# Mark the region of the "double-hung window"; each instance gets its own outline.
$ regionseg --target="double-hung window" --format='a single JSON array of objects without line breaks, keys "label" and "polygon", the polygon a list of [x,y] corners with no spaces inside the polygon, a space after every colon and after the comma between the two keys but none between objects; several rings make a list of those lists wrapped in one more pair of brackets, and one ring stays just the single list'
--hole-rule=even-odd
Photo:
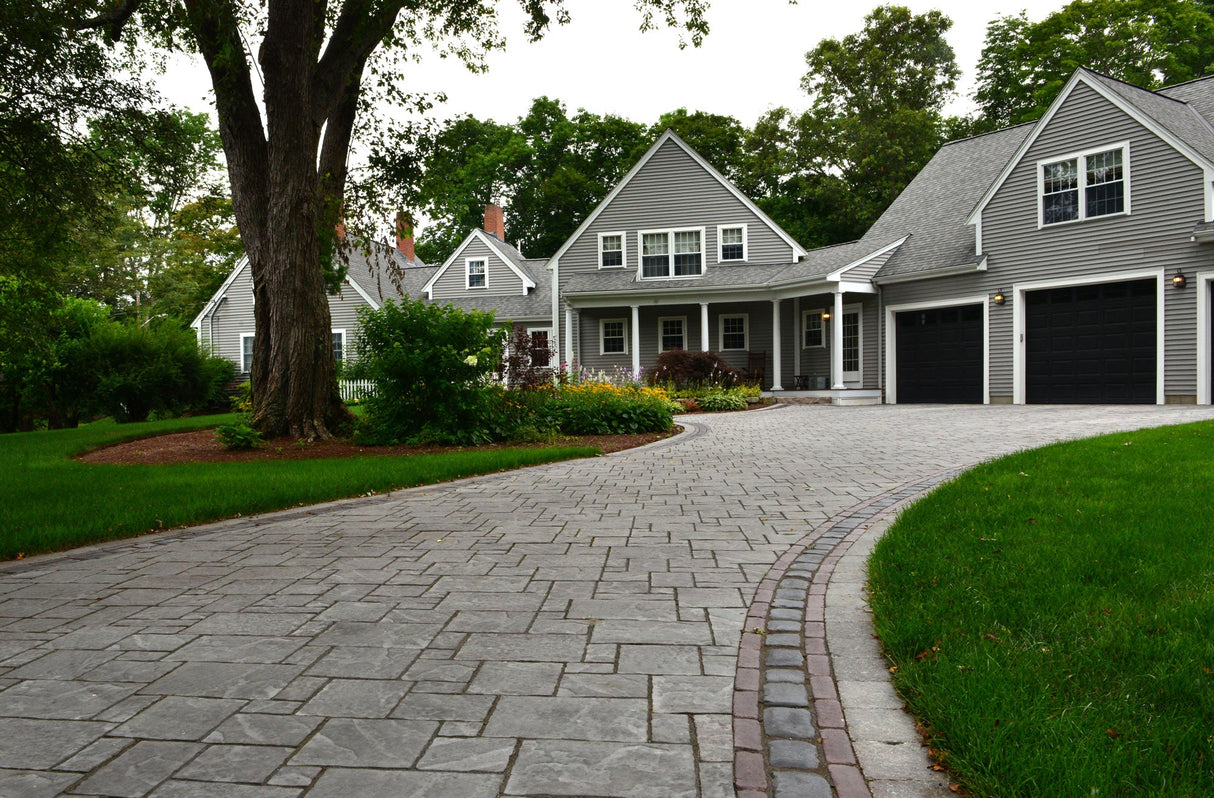
[{"label": "double-hung window", "polygon": [[600,328],[601,355],[628,354],[627,341],[627,323],[625,319],[601,319]]},{"label": "double-hung window", "polygon": [[732,226],[718,226],[718,262],[726,262],[745,261],[747,257],[746,249],[747,241],[747,230],[746,225],[736,225]]},{"label": "double-hung window", "polygon": [[719,347],[720,351],[735,350],[745,350],[749,349],[748,332],[748,314],[743,314],[721,315],[719,319],[720,324],[719,331]]},{"label": "double-hung window", "polygon": [[1129,149],[1127,143],[1114,148],[1091,151],[1056,160],[1039,162],[1040,227],[1129,212],[1128,171]]},{"label": "double-hung window", "polygon": [[693,277],[702,275],[704,262],[703,244],[704,236],[702,227],[696,229],[653,232],[644,232],[640,233],[641,255],[641,278]]},{"label": "double-hung window", "polygon": [[332,331],[332,350],[335,363],[341,363],[344,359],[344,347],[345,331]]},{"label": "double-hung window", "polygon": [[663,352],[675,349],[685,349],[686,333],[686,317],[662,317],[658,319],[659,351]]},{"label": "double-hung window", "polygon": [[251,373],[251,367],[253,359],[255,337],[253,333],[241,333],[241,373],[246,374]]},{"label": "double-hung window", "polygon": [[466,262],[466,270],[467,278],[466,287],[470,289],[487,287],[487,265],[486,260],[478,258],[469,258]]},{"label": "double-hung window", "polygon": [[803,348],[821,348],[825,346],[825,340],[822,310],[808,310],[803,313]]},{"label": "double-hung window", "polygon": [[613,268],[625,266],[624,251],[624,233],[605,233],[599,235],[599,268]]}]

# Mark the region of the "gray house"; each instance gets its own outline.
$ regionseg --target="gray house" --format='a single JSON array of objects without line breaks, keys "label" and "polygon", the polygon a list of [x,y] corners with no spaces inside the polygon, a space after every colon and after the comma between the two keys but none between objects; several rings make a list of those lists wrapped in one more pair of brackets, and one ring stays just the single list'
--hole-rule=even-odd
[{"label": "gray house", "polygon": [[667,132],[553,257],[550,265],[559,289],[553,301],[562,358],[594,367],[645,368],[671,346],[715,351],[739,368],[765,358],[765,386],[775,393],[794,391],[838,403],[896,402],[999,403],[1150,403],[1211,401],[1211,287],[1214,275],[1214,77],[1150,92],[1080,68],[1039,121],[946,145],[859,241],[807,252],[674,134]]},{"label": "gray house", "polygon": [[[1214,77],[1151,92],[1080,68],[1038,122],[946,144],[860,240],[811,251],[798,243],[673,132],[665,132],[551,258],[527,259],[505,241],[501,209],[488,205],[484,230],[474,230],[441,266],[425,267],[395,252],[394,293],[489,311],[546,339],[561,361],[593,369],[643,371],[669,348],[715,351],[733,366],[757,376],[772,393],[801,395],[835,403],[1210,403],[1214,213]],[[194,322],[201,339],[241,364],[252,329],[252,288],[240,267]],[[352,266],[350,288],[332,301],[335,347],[348,348],[354,308],[386,297],[384,280]]]}]

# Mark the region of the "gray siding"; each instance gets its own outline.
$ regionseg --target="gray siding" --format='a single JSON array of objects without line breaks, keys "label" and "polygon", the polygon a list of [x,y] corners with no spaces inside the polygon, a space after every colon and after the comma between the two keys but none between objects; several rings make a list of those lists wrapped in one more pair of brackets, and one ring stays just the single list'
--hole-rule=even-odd
[{"label": "gray siding", "polygon": [[667,141],[652,157],[561,257],[561,273],[598,270],[598,234],[625,232],[626,267],[634,271],[638,265],[638,231],[704,226],[705,271],[717,268],[745,268],[745,264],[718,265],[717,225],[747,225],[748,250],[746,263],[786,263],[791,261],[792,248],[731,192],[698,164],[675,142]]},{"label": "gray siding", "polygon": [[[1189,241],[1193,227],[1204,219],[1203,175],[1201,169],[1090,88],[1080,83],[1039,135],[984,210],[982,217],[983,249],[988,258],[987,272],[882,286],[882,304],[890,305],[1005,292],[1009,299],[1003,307],[990,304],[990,391],[992,399],[1008,401],[1014,395],[1013,285],[1057,280],[1118,279],[1119,274],[1164,269],[1169,276],[1179,267],[1191,276],[1211,259],[1214,249]],[[1130,142],[1129,190],[1131,213],[1038,229],[1037,163],[1123,142]],[[1179,292],[1168,285],[1165,289],[1165,395],[1190,396],[1196,394],[1196,292],[1191,287]]]},{"label": "gray siding", "polygon": [[[450,267],[434,284],[432,294],[433,300],[450,299],[465,296],[521,295],[523,291],[523,281],[512,269],[481,240],[473,239],[456,252]],[[468,258],[486,258],[487,284],[486,289],[474,289],[470,290],[466,288],[466,262]]]}]

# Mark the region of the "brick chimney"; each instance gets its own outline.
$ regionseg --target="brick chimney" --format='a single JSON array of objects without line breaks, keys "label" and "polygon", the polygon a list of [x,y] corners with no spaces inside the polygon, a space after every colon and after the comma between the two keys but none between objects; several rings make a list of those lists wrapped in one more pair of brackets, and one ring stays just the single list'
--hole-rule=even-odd
[{"label": "brick chimney", "polygon": [[346,224],[345,224],[344,216],[339,218],[339,219],[335,226],[335,233],[338,240],[344,240],[346,236]]},{"label": "brick chimney", "polygon": [[413,230],[413,223],[411,215],[405,212],[398,212],[396,219],[396,248],[404,257],[410,263],[416,260]]},{"label": "brick chimney", "polygon": [[504,224],[504,210],[498,205],[489,203],[485,205],[484,223],[483,227],[484,231],[494,236],[500,241],[505,241]]}]

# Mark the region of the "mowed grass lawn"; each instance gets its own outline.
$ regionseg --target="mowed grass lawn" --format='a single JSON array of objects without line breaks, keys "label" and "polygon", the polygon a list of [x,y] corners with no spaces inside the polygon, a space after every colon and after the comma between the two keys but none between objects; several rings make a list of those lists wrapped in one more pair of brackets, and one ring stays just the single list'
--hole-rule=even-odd
[{"label": "mowed grass lawn", "polygon": [[908,509],[878,546],[871,561],[872,604],[878,632],[896,667],[895,683],[958,782],[975,796],[1214,796],[1214,423],[1206,422],[1060,444],[1008,457],[968,472]]},{"label": "mowed grass lawn", "polygon": [[76,429],[0,435],[0,561],[179,526],[447,480],[530,465],[593,455],[600,450],[584,447],[473,450],[403,457],[377,457],[153,466],[85,464],[71,459],[72,455],[113,442],[163,433],[209,427],[237,420],[234,414],[125,425],[102,421]]}]

